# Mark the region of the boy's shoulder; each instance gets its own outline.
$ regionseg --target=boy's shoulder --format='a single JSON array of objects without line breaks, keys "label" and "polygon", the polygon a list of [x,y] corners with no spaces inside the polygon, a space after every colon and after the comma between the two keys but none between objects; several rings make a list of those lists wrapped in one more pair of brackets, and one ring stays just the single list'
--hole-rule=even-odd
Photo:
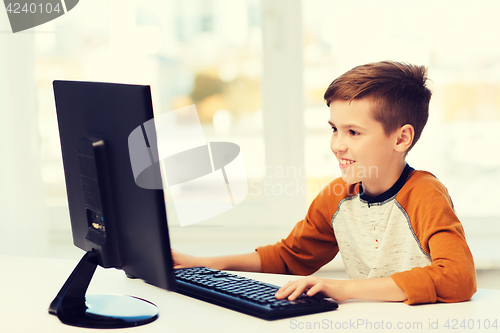
[{"label": "boy's shoulder", "polygon": [[435,200],[444,200],[448,203],[451,203],[448,192],[444,184],[434,175],[428,171],[418,170],[414,170],[409,176],[407,181],[398,194],[397,197],[398,202],[403,203],[430,203],[435,202]]},{"label": "boy's shoulder", "polygon": [[413,170],[410,174],[404,187],[409,187],[413,189],[422,189],[422,190],[435,188],[440,189],[445,188],[444,184],[433,174],[430,172],[422,170]]}]

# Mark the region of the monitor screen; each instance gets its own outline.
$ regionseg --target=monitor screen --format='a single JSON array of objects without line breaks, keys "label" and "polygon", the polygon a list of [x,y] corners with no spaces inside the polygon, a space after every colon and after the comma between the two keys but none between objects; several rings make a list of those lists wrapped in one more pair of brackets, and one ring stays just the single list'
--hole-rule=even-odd
[{"label": "monitor screen", "polygon": [[[169,290],[175,290],[175,279],[173,273],[173,263],[171,254],[163,189],[145,189],[136,185],[129,154],[128,137],[138,127],[153,118],[153,113],[150,86],[89,82],[63,81],[53,81],[54,90],[71,224],[74,244],[86,252],[91,252],[98,265],[106,268],[111,267],[123,270],[129,276],[142,279],[151,284]],[[162,177],[152,173],[151,177]]]}]

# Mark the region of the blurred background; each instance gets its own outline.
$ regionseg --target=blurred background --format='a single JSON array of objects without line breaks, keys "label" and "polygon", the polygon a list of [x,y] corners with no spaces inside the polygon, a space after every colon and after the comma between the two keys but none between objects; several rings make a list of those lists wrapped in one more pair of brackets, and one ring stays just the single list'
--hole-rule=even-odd
[{"label": "blurred background", "polygon": [[[287,236],[294,224],[303,218],[309,204],[322,187],[341,174],[329,146],[331,131],[328,124],[329,112],[321,96],[333,79],[356,65],[383,60],[404,61],[428,66],[433,94],[428,123],[419,142],[407,157],[411,167],[431,171],[447,186],[476,261],[481,288],[500,288],[500,212],[496,206],[500,181],[500,45],[499,2],[494,0],[460,1],[405,1],[268,0],[84,0],[64,16],[28,31],[12,34],[6,13],[0,10],[0,228],[0,254],[6,254],[79,259],[83,254],[72,242],[52,85],[53,80],[83,80],[151,85],[155,115],[192,104],[196,105],[207,141],[229,141],[240,145],[248,179],[248,196],[241,204],[229,211],[201,223],[180,228],[170,199],[167,206],[173,248],[193,254],[215,254],[249,252],[257,246],[275,242]],[[339,257],[317,273],[327,276],[343,276],[343,266]]]}]

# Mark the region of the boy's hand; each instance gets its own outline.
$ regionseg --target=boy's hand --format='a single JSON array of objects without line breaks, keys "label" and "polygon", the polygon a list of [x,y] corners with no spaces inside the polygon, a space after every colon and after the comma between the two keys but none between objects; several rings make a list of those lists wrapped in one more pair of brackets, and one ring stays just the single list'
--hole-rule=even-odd
[{"label": "boy's hand", "polygon": [[343,301],[349,299],[347,289],[349,284],[349,280],[340,280],[326,279],[315,277],[308,277],[293,281],[290,281],[278,290],[276,297],[278,299],[283,299],[288,297],[289,300],[294,300],[305,292],[309,297],[320,293],[337,301]]},{"label": "boy's hand", "polygon": [[304,292],[310,297],[320,292],[326,297],[330,297],[338,301],[343,301],[354,298],[359,299],[377,300],[386,301],[403,301],[407,299],[405,291],[398,286],[391,277],[365,279],[351,280],[342,280],[326,279],[314,277],[307,277],[295,281],[291,281],[278,290],[276,297],[278,299],[283,299],[288,297],[289,300],[294,300]]},{"label": "boy's hand", "polygon": [[203,266],[203,264],[201,264],[202,259],[201,258],[179,252],[176,251],[172,249],[171,251],[174,265],[174,269],[183,268],[193,267],[198,266]]},{"label": "boy's hand", "polygon": [[186,254],[171,249],[171,251],[175,269],[180,268],[184,268],[200,266],[221,270],[234,270],[256,272],[261,272],[261,266],[260,257],[257,252],[254,252],[246,254],[226,256],[206,257],[199,257]]}]

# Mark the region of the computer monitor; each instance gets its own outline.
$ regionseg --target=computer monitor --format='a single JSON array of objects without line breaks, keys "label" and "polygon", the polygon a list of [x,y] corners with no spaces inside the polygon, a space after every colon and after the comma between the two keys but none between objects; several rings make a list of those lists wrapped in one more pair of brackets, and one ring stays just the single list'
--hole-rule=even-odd
[{"label": "computer monitor", "polygon": [[[124,300],[114,297],[86,296],[86,291],[97,265],[107,268],[113,267],[122,270],[129,276],[139,278],[153,285],[169,290],[176,288],[168,231],[167,220],[163,190],[144,189],[136,185],[129,155],[128,138],[131,132],[154,117],[149,86],[91,82],[55,81],[53,83],[72,231],[74,244],[86,253],[50,306],[49,312],[58,316],[64,323],[77,326],[100,328],[105,327],[124,327],[141,325],[155,320],[159,316],[156,307],[147,301],[128,297]],[[120,312],[116,305],[104,306],[103,302],[114,302],[126,306],[126,314],[97,312],[104,308]],[[154,172],[149,172],[150,177],[161,178],[159,168]],[[137,308],[137,314],[130,314],[133,307]],[[101,304],[88,304],[94,301]]]}]

